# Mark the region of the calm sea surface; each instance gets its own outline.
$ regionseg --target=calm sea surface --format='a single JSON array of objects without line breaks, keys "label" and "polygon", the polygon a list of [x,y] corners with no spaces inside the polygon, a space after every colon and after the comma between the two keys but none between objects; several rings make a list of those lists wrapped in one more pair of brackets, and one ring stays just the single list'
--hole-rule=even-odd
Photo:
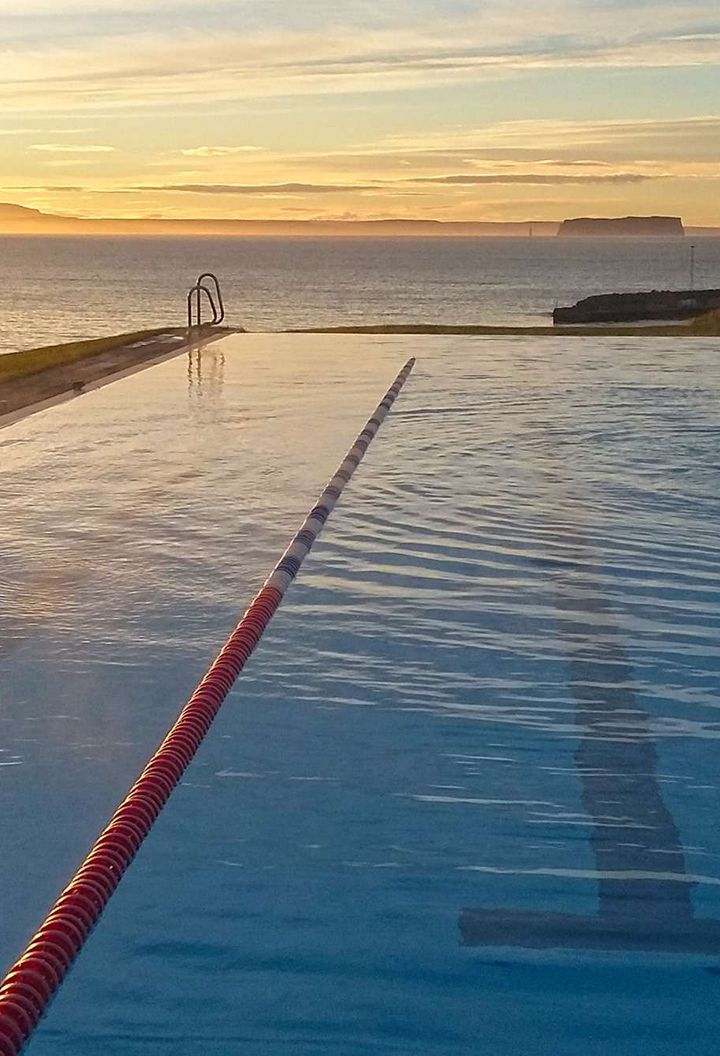
[{"label": "calm sea surface", "polygon": [[[594,293],[657,288],[688,288],[691,244],[686,242],[535,239],[292,240],[12,238],[0,238],[0,352],[155,326],[185,324],[185,294],[200,272],[216,271],[225,289],[229,324],[253,330],[378,323],[543,324],[555,307]],[[696,286],[720,287],[720,239],[697,240]]]},{"label": "calm sea surface", "polygon": [[10,963],[134,778],[403,362],[416,354],[417,367],[192,766],[120,887],[29,1049],[29,1056],[475,1056],[716,1056],[720,969],[720,341],[313,337],[254,335],[232,337],[0,430],[0,969]]}]

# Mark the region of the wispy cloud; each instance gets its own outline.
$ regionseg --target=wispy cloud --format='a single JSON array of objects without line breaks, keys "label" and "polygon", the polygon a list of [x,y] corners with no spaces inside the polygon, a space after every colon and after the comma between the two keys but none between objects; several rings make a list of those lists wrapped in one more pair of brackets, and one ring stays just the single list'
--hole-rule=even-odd
[{"label": "wispy cloud", "polygon": [[0,188],[4,192],[25,192],[62,193],[84,193],[86,189],[82,186],[78,185],[37,185],[33,184],[23,185],[18,185],[10,184]]},{"label": "wispy cloud", "polygon": [[478,186],[488,184],[570,185],[599,184],[614,184],[618,185],[640,183],[660,177],[647,174],[633,173],[620,173],[579,175],[527,173],[490,173],[488,174],[463,174],[433,177],[419,177],[409,182],[424,184],[463,186]]},{"label": "wispy cloud", "polygon": [[664,174],[619,173],[581,174],[507,172],[503,173],[461,174],[403,179],[381,180],[370,183],[317,184],[295,182],[272,184],[218,184],[196,183],[146,185],[131,189],[146,191],[228,196],[237,195],[254,195],[263,196],[333,194],[356,192],[372,192],[386,194],[390,191],[395,192],[414,185],[465,188],[487,185],[508,185],[519,184],[545,186],[604,184],[616,185],[637,184],[653,179],[663,178]]},{"label": "wispy cloud", "polygon": [[5,128],[0,128],[0,137],[24,137],[50,134],[54,136],[71,134],[73,135],[86,134],[94,130],[91,128],[80,128],[64,129],[60,127],[49,128],[29,127],[9,127]]},{"label": "wispy cloud", "polygon": [[30,145],[29,150],[52,153],[85,154],[102,154],[114,152],[115,148],[111,146],[87,144],[70,144],[43,143]]},{"label": "wispy cloud", "polygon": [[27,136],[31,135],[33,136],[45,133],[46,129],[36,128],[7,128],[5,129],[0,129],[0,136]]},{"label": "wispy cloud", "polygon": [[180,192],[190,194],[221,195],[250,195],[271,196],[284,195],[331,194],[347,192],[360,192],[378,190],[377,185],[365,184],[340,184],[336,185],[301,183],[282,183],[280,184],[252,185],[232,184],[176,184],[150,185],[134,188],[135,190],[173,192]]},{"label": "wispy cloud", "polygon": [[255,146],[240,145],[242,146],[199,146],[191,148],[180,149],[177,153],[182,156],[188,157],[205,158],[217,158],[230,157],[234,155],[251,154],[260,152],[262,148]]},{"label": "wispy cloud", "polygon": [[61,168],[74,167],[87,169],[89,164],[95,164],[98,160],[97,156],[92,157],[74,158],[53,158],[44,163],[46,167],[54,167]]},{"label": "wispy cloud", "polygon": [[551,161],[558,165],[596,163],[615,164],[620,160],[633,161],[681,159],[685,162],[720,159],[720,114],[708,114],[685,118],[662,119],[562,120],[549,118],[495,122],[484,127],[441,128],[414,135],[391,135],[356,152],[357,156],[378,154],[411,160],[418,158],[433,159],[464,158],[480,161],[500,158],[516,161],[533,158],[543,162]]},{"label": "wispy cloud", "polygon": [[353,4],[349,17],[339,21],[336,3],[311,4],[309,15],[288,20],[277,4],[268,4],[264,20],[259,2],[226,8],[226,25],[206,30],[200,17],[196,27],[154,5],[154,19],[121,21],[121,32],[109,33],[110,22],[89,18],[88,34],[69,46],[67,34],[51,40],[19,38],[0,55],[0,98],[17,107],[21,95],[24,107],[80,108],[147,105],[147,101],[267,98],[282,95],[369,91],[467,81],[563,68],[709,66],[720,62],[720,17],[715,3],[654,3],[650,20],[647,4],[627,0],[620,18],[615,3],[562,0],[530,5],[527,0],[495,0],[474,11],[466,4],[399,6],[402,17],[388,17],[379,3]]}]

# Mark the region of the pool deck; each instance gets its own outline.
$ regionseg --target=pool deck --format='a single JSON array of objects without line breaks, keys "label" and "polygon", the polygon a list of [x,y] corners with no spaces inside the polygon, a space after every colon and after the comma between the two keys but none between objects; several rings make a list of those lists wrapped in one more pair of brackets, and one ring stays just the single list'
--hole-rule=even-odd
[{"label": "pool deck", "polygon": [[198,348],[227,335],[227,330],[214,330],[190,339],[185,328],[168,329],[164,332],[107,349],[70,362],[60,362],[31,374],[0,380],[0,429],[34,413],[70,399],[161,362],[175,355]]}]

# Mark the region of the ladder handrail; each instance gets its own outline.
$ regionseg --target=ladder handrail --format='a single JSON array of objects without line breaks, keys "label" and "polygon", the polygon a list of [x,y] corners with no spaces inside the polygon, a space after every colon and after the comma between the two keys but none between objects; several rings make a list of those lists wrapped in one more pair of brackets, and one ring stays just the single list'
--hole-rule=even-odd
[{"label": "ladder handrail", "polygon": [[[217,326],[221,324],[225,317],[225,309],[220,284],[216,275],[208,271],[200,275],[189,291],[187,297],[187,322],[188,330],[195,328],[200,328],[204,325],[202,319],[202,297],[203,293],[209,304],[213,315],[208,325]],[[193,309],[195,309],[195,322],[193,318]],[[208,286],[208,282],[212,284],[212,288]]]},{"label": "ladder handrail", "polygon": [[218,309],[212,290],[210,289],[203,283],[198,282],[197,288],[203,292],[210,304],[212,311],[212,318],[210,321],[210,325],[216,325],[218,322],[220,317]]},{"label": "ladder handrail", "polygon": [[215,326],[221,324],[225,317],[225,309],[220,284],[217,277],[214,273],[206,272],[198,276],[197,285],[204,285],[204,280],[209,279],[214,285],[217,298],[218,310],[213,312],[216,316],[213,321]]},{"label": "ladder handrail", "polygon": [[[187,297],[187,311],[188,329],[200,328],[204,325],[202,321],[202,299],[201,295],[204,294],[208,301],[212,312],[212,318],[209,325],[215,325],[218,318],[218,310],[210,290],[206,287],[197,283],[189,291]],[[194,303],[196,314],[196,322],[193,322],[193,296],[195,299]]]}]

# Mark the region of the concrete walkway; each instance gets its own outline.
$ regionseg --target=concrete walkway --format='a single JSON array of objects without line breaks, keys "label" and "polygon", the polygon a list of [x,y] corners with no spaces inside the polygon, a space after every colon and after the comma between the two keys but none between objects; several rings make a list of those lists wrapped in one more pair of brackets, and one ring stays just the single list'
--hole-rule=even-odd
[{"label": "concrete walkway", "polygon": [[0,382],[0,428],[30,414],[152,365],[168,357],[226,335],[228,330],[208,330],[203,332],[202,338],[195,337],[191,340],[184,328],[175,328],[142,340],[119,346],[70,363],[60,363],[36,373]]}]

